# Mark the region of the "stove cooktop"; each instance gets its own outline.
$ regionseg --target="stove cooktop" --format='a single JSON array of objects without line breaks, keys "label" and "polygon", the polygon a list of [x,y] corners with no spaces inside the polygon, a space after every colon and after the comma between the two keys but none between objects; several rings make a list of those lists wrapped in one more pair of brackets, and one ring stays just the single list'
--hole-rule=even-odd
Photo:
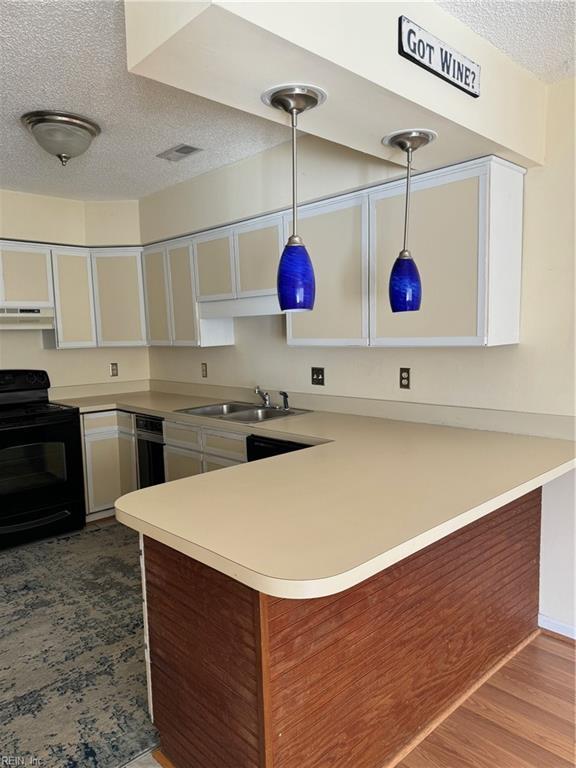
[{"label": "stove cooktop", "polygon": [[40,403],[25,403],[0,405],[0,428],[8,426],[18,426],[41,421],[49,421],[54,418],[59,418],[63,415],[75,415],[78,411],[76,407],[46,402]]}]

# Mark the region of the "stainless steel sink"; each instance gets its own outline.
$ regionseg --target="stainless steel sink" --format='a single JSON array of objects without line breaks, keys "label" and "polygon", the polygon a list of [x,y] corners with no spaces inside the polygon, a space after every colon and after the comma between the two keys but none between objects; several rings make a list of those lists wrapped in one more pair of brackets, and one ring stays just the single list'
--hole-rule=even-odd
[{"label": "stainless steel sink", "polygon": [[180,409],[177,412],[193,415],[213,417],[219,417],[228,416],[235,413],[255,409],[254,403],[234,402],[215,404],[190,408]]},{"label": "stainless steel sink", "polygon": [[230,421],[248,423],[265,421],[271,419],[276,419],[289,416],[307,413],[308,411],[301,409],[286,409],[270,407],[269,408],[261,407],[229,414],[226,418],[226,421]]}]

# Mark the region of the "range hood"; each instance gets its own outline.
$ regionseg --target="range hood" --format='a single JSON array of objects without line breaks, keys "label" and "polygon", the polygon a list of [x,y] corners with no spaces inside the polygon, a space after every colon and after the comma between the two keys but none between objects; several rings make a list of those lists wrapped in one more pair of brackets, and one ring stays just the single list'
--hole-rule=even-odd
[{"label": "range hood", "polygon": [[29,307],[0,307],[0,330],[45,330],[54,328],[54,309],[45,307],[41,308]]}]

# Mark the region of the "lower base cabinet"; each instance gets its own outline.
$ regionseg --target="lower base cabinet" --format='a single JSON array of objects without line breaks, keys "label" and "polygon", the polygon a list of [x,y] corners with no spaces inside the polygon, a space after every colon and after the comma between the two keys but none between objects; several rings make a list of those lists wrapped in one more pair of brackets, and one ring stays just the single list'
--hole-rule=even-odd
[{"label": "lower base cabinet", "polygon": [[203,461],[201,453],[183,448],[167,444],[164,448],[165,479],[167,482],[196,475],[203,472]]},{"label": "lower base cabinet", "polygon": [[87,512],[88,516],[107,511],[113,512],[115,501],[118,497],[137,489],[135,436],[132,427],[132,418],[130,414],[114,411],[105,411],[83,415],[84,452]]},{"label": "lower base cabinet", "polygon": [[164,453],[165,477],[166,481],[171,481],[240,464],[246,461],[246,443],[244,434],[229,432],[218,429],[192,427],[188,424],[164,420],[164,438],[165,442]]}]

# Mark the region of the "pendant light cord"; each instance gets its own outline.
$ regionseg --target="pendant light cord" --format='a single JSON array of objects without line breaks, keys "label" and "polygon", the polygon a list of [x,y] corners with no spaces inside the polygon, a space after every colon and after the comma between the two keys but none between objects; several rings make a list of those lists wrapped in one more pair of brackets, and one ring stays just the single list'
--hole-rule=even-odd
[{"label": "pendant light cord", "polygon": [[409,223],[410,206],[411,188],[411,176],[412,154],[412,148],[408,147],[406,150],[407,156],[407,172],[406,185],[405,208],[403,251],[407,250],[408,233]]},{"label": "pendant light cord", "polygon": [[297,133],[297,121],[298,113],[295,109],[291,111],[292,125],[292,191],[293,195],[292,208],[293,220],[292,233],[293,237],[297,235],[297,153],[296,149]]}]

